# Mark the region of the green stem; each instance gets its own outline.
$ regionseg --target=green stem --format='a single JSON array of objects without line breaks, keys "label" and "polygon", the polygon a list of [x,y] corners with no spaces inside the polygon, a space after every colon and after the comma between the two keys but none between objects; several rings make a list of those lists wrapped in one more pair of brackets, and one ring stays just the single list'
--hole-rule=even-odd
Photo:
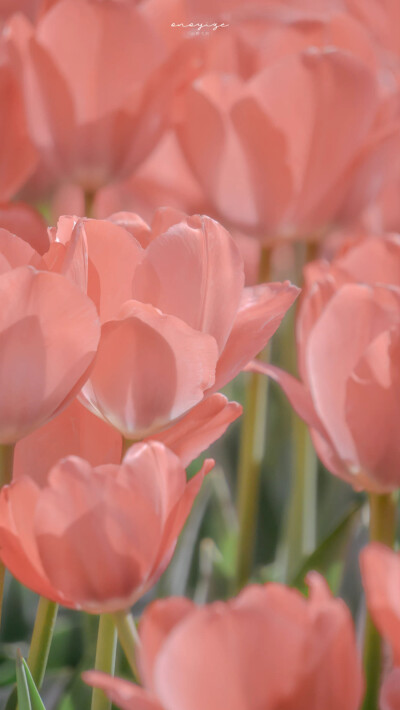
[{"label": "green stem", "polygon": [[[382,640],[369,614],[367,613],[364,641],[364,664],[366,683],[366,691],[362,710],[376,710],[378,706],[379,693],[381,681],[383,655],[382,650]],[[371,493],[369,497],[370,513],[370,540],[382,543],[390,547],[394,546],[396,522],[396,502],[391,494],[379,495]]]},{"label": "green stem", "polygon": [[[0,445],[0,488],[11,483],[13,470],[14,449],[15,445],[11,444],[9,445]],[[5,574],[6,570],[4,564],[0,561],[0,625],[1,623],[2,609],[4,592]]]},{"label": "green stem", "polygon": [[288,584],[293,579],[300,568],[305,557],[312,553],[316,546],[316,524],[318,469],[318,463],[315,451],[312,444],[307,425],[293,412],[294,421],[293,426],[294,444],[293,448],[294,460],[294,467],[289,504],[284,535],[280,555],[280,578]]},{"label": "green stem", "polygon": [[[268,391],[269,378],[256,373],[251,373],[248,377],[248,383],[246,393],[241,435],[238,474],[238,508],[239,526],[235,578],[235,587],[238,592],[249,580],[252,567],[255,542],[261,470],[264,456],[266,434]],[[269,278],[270,268],[270,251],[264,248],[261,255],[259,273],[259,282],[261,283]],[[268,360],[269,350],[268,346],[260,357]]]},{"label": "green stem", "polygon": [[40,688],[44,677],[58,610],[58,605],[54,602],[50,601],[43,597],[40,597],[31,642],[27,662],[33,678],[37,687]]},{"label": "green stem", "polygon": [[[115,667],[117,640],[117,635],[112,616],[106,614],[102,614],[99,619],[99,623],[96,652],[95,665],[95,670],[107,673],[114,676],[115,671]],[[91,710],[110,710],[112,704],[101,689],[93,688]]]},{"label": "green stem", "polygon": [[136,649],[139,642],[135,623],[132,614],[129,612],[116,612],[112,614],[113,621],[118,633],[118,638],[129,664],[136,681],[139,677],[136,661]]}]

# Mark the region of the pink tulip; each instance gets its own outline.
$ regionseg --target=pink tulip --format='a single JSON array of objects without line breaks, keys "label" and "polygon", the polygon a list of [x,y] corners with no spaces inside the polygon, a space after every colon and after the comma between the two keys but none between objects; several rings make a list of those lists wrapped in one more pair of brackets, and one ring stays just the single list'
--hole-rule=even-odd
[{"label": "pink tulip", "polygon": [[170,561],[179,535],[204,476],[213,466],[213,460],[206,460],[200,472],[187,484],[185,471],[179,459],[158,441],[134,445],[127,453],[121,465],[102,465],[94,468],[85,460],[72,456],[62,460],[51,469],[45,486],[41,488],[28,476],[22,477],[2,489],[0,496],[0,557],[7,568],[22,583],[36,592],[65,606],[95,613],[127,609],[156,582]]},{"label": "pink tulip", "polygon": [[398,237],[390,237],[386,240],[368,239],[328,266],[325,262],[314,262],[306,270],[306,281],[297,326],[298,364],[301,382],[276,368],[259,365],[254,367],[267,372],[280,383],[296,411],[308,423],[318,455],[329,470],[350,483],[356,488],[379,492],[392,491],[400,486],[400,452],[397,431],[400,422],[398,360],[400,341],[400,301],[399,280],[400,250]]},{"label": "pink tulip", "polygon": [[91,193],[112,180],[129,175],[147,156],[154,147],[164,129],[174,93],[194,70],[192,56],[196,50],[194,43],[178,47],[175,52],[170,53],[141,8],[132,3],[109,0],[59,0],[44,13],[34,27],[21,17],[14,18],[10,25],[10,37],[19,57],[30,131],[44,164],[57,181],[74,181]]},{"label": "pink tulip", "polygon": [[177,133],[187,161],[210,202],[227,223],[253,233],[266,243],[281,237],[316,239],[333,225],[351,223],[376,196],[392,170],[391,156],[398,142],[397,99],[382,78],[374,44],[365,29],[352,16],[335,14],[310,24],[298,18],[290,22],[277,19],[258,41],[247,41],[246,51],[236,52],[226,67],[221,67],[220,57],[185,91],[177,121]]},{"label": "pink tulip", "polygon": [[197,405],[236,376],[243,367],[264,347],[279,325],[284,315],[297,296],[298,290],[287,282],[244,288],[243,262],[233,239],[221,225],[206,217],[187,217],[171,209],[157,211],[151,228],[136,215],[119,214],[107,221],[93,220],[61,221],[59,228],[69,244],[72,233],[88,245],[88,292],[98,307],[102,324],[102,332],[94,369],[80,396],[82,402],[96,414],[115,426],[128,440],[152,436],[191,411]]},{"label": "pink tulip", "polygon": [[350,614],[343,602],[332,598],[324,580],[314,572],[310,577],[311,595],[307,602],[299,592],[277,584],[247,587],[237,598],[226,603],[218,602],[205,607],[196,607],[190,600],[174,598],[154,602],[145,612],[140,625],[139,662],[144,688],[97,672],[86,672],[83,677],[89,684],[103,689],[111,700],[124,710],[217,710],[228,707],[234,710],[332,710],[359,710],[363,683]]}]

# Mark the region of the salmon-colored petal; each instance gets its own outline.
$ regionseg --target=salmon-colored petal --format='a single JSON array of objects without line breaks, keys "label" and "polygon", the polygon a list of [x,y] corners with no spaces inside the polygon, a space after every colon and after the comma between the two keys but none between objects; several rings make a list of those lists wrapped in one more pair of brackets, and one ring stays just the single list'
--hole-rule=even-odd
[{"label": "salmon-colored petal", "polygon": [[0,336],[1,344],[0,373],[2,396],[0,411],[0,438],[3,443],[16,441],[44,423],[73,397],[87,375],[96,351],[99,335],[99,324],[95,309],[91,301],[66,279],[56,274],[37,272],[30,267],[21,267],[0,276]]},{"label": "salmon-colored petal", "polygon": [[258,360],[253,360],[245,369],[249,371],[267,375],[279,384],[288,398],[295,411],[309,426],[323,434],[325,433],[314,407],[311,396],[304,384],[288,373],[275,366],[263,362]]},{"label": "salmon-colored petal", "polygon": [[383,492],[392,490],[400,486],[399,466],[400,462],[400,445],[397,435],[397,424],[400,418],[399,401],[399,392],[392,374],[392,367],[396,369],[400,352],[400,336],[396,328],[395,332],[386,331],[373,340],[357,364],[347,383],[345,410],[346,420],[356,447],[361,469],[375,477]]},{"label": "salmon-colored petal", "polygon": [[13,197],[27,179],[33,172],[37,162],[37,154],[28,133],[22,95],[18,81],[10,62],[6,58],[4,50],[0,59],[0,123],[1,148],[0,171],[0,200],[5,201]]},{"label": "salmon-colored petal", "polygon": [[147,609],[140,622],[139,632],[141,641],[139,657],[139,662],[142,680],[146,688],[152,689],[153,685],[153,675],[155,662],[164,642],[174,628],[189,614],[196,608],[195,603],[188,599],[175,597],[164,600],[158,600],[152,603]]},{"label": "salmon-colored petal", "polygon": [[400,582],[400,559],[397,553],[378,543],[371,543],[360,553],[360,563],[363,583],[368,609],[375,623],[381,634],[390,644],[392,648],[396,665],[400,664],[400,603],[397,592]]},{"label": "salmon-colored petal", "polygon": [[82,292],[87,293],[88,289],[88,249],[86,235],[81,223],[74,217],[62,217],[58,220],[57,229],[50,230],[51,240],[50,248],[44,256],[44,259],[48,270],[65,276],[75,284]]},{"label": "salmon-colored petal", "polygon": [[[235,710],[246,710],[250,707],[272,708],[290,696],[293,690],[299,670],[304,638],[302,629],[297,629],[290,619],[279,613],[279,608],[268,604],[268,591],[264,590],[259,603],[225,605],[217,603],[187,615],[164,642],[156,660],[153,674],[155,691],[164,706],[182,709],[198,710],[205,707],[215,710],[226,705]],[[291,634],[291,644],[282,644],[283,634]],[[279,679],[282,667],[286,668],[285,684]],[[196,645],[190,645],[188,638],[196,638]],[[268,684],[264,670],[268,668]],[[224,681],[228,676],[231,680],[228,685]]]},{"label": "salmon-colored petal", "polygon": [[397,710],[400,706],[400,669],[398,668],[391,671],[389,675],[385,678],[381,689],[380,698],[380,704],[379,706],[380,710]]},{"label": "salmon-colored petal", "polygon": [[179,317],[194,329],[208,333],[214,337],[221,352],[231,330],[239,305],[244,283],[243,264],[237,247],[229,233],[220,225],[209,218],[194,216],[173,225],[163,234],[154,239],[147,249],[143,261],[136,270],[133,286],[133,298],[146,303],[150,303],[165,313]]},{"label": "salmon-colored petal", "polygon": [[236,376],[266,345],[279,326],[284,316],[297,297],[299,290],[288,282],[265,284],[254,287],[248,287],[244,289],[241,304],[233,327],[221,357],[219,358],[214,389],[219,389]]},{"label": "salmon-colored petal", "polygon": [[121,227],[122,227],[132,235],[139,243],[144,248],[146,248],[150,242],[152,237],[152,232],[149,226],[139,215],[129,212],[120,211],[112,214],[107,219]]},{"label": "salmon-colored petal", "polygon": [[152,585],[158,578],[168,565],[173,554],[178,536],[181,532],[192,507],[194,501],[201,487],[205,475],[211,471],[215,464],[214,459],[206,459],[197,475],[190,480],[186,486],[179,500],[171,511],[166,521],[160,546],[150,574],[150,578],[149,583]]},{"label": "salmon-colored petal", "polygon": [[229,402],[226,397],[221,394],[213,394],[201,402],[189,412],[171,426],[155,435],[156,440],[161,441],[179,456],[184,466],[186,466],[211,444],[222,436],[229,425],[242,414],[242,406],[235,402]]},{"label": "salmon-colored petal", "polygon": [[195,331],[176,317],[162,314],[151,306],[132,301],[126,304],[119,320],[110,321],[104,325],[95,364],[90,381],[82,390],[83,403],[88,402],[94,411],[111,423],[129,439],[146,436],[183,414],[201,401],[205,392],[214,382],[217,353],[216,342],[211,336]]},{"label": "salmon-colored petal", "polygon": [[93,687],[102,689],[110,700],[123,710],[164,710],[156,698],[147,691],[136,685],[128,681],[113,677],[97,671],[85,671],[82,675],[83,680],[89,685]]},{"label": "salmon-colored petal", "polygon": [[0,226],[18,236],[29,244],[38,253],[42,255],[49,249],[49,240],[46,223],[42,216],[31,206],[21,202],[13,202],[0,205]]},{"label": "salmon-colored petal", "polygon": [[98,307],[102,323],[115,317],[125,301],[133,298],[133,292],[135,271],[142,258],[144,253],[142,248],[132,233],[113,221],[93,220],[83,220],[81,224],[86,236],[89,255],[89,272],[88,293]]},{"label": "salmon-colored petal", "polygon": [[27,242],[15,235],[5,229],[0,228],[0,275],[6,272],[21,266],[26,266],[31,265],[39,269],[43,264],[40,256]]},{"label": "salmon-colored petal", "polygon": [[354,440],[345,420],[345,405],[348,380],[360,358],[371,341],[398,321],[398,297],[387,289],[373,288],[361,285],[351,284],[342,287],[331,300],[316,323],[308,339],[306,357],[307,377],[316,410],[336,449],[343,461],[347,461],[350,467],[358,466],[358,458]]},{"label": "salmon-colored petal", "polygon": [[115,429],[90,412],[75,399],[66,409],[49,422],[17,443],[14,454],[13,475],[14,480],[27,475],[40,485],[45,485],[50,469],[61,459],[70,455],[78,456],[87,460],[93,467],[107,463],[116,464],[120,462],[122,449],[122,437]]}]

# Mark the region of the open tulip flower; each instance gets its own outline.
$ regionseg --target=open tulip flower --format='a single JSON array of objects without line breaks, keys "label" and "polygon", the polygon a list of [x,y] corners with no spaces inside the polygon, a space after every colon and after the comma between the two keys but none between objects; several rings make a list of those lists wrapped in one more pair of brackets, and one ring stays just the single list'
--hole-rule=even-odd
[{"label": "open tulip flower", "polygon": [[128,451],[121,465],[105,465],[94,467],[79,457],[69,457],[62,460],[50,471],[45,486],[41,488],[28,476],[22,477],[2,489],[0,496],[0,557],[12,574],[28,587],[47,598],[69,607],[95,613],[125,610],[153,585],[169,563],[179,534],[189,513],[204,476],[214,465],[213,459],[206,460],[200,472],[187,483],[185,471],[180,460],[160,442],[133,445]]},{"label": "open tulip flower", "polygon": [[140,626],[139,665],[144,688],[100,673],[88,672],[83,675],[86,682],[103,689],[114,703],[124,710],[220,710],[225,707],[234,710],[335,710],[358,710],[363,688],[362,676],[350,613],[342,601],[333,599],[323,579],[314,572],[308,577],[312,594],[307,602],[299,592],[277,584],[247,587],[237,598],[225,603],[219,602],[203,607],[197,607],[187,599],[177,598],[154,602],[144,613]]},{"label": "open tulip flower", "polygon": [[[395,86],[392,93],[387,89],[391,82],[381,82],[372,41],[367,32],[355,19],[343,14],[306,21],[302,10],[296,21],[281,21],[263,30],[257,47],[243,47],[243,38],[230,65],[221,67],[220,57],[186,89],[176,124],[177,134],[188,163],[214,208],[225,222],[253,233],[266,244],[285,238],[316,240],[333,225],[347,223],[357,218],[362,208],[373,200],[389,174],[390,155],[398,144],[397,97]],[[256,17],[268,17],[267,10]]]},{"label": "open tulip flower", "polygon": [[196,43],[179,47],[171,54],[144,13],[132,3],[109,0],[59,0],[43,13],[34,27],[22,16],[11,18],[9,28],[10,40],[18,55],[30,132],[44,165],[56,182],[70,180],[92,193],[108,182],[128,175],[146,158],[157,142],[166,124],[171,100],[186,75],[192,77],[197,60],[191,61]]},{"label": "open tulip flower", "polygon": [[95,413],[113,425],[129,440],[152,436],[188,413],[196,427],[196,415],[190,412],[197,405],[208,407],[203,401],[225,385],[265,346],[298,294],[298,289],[288,282],[266,284],[245,288],[242,258],[233,239],[221,225],[207,217],[187,217],[169,208],[156,212],[151,228],[136,215],[124,213],[107,220],[60,220],[58,230],[70,244],[72,234],[86,240],[88,256],[88,293],[98,307],[102,324],[102,331],[94,368],[80,395],[81,401]]},{"label": "open tulip flower", "polygon": [[390,237],[385,240],[367,239],[329,265],[323,262],[311,263],[305,273],[306,278],[297,325],[298,366],[302,382],[275,367],[254,364],[254,368],[267,372],[280,383],[296,411],[308,423],[316,450],[323,463],[330,471],[351,483],[355,488],[381,493],[397,489],[400,484],[400,450],[397,432],[400,423],[398,361],[400,338],[400,272],[397,265],[400,257],[398,237]]}]

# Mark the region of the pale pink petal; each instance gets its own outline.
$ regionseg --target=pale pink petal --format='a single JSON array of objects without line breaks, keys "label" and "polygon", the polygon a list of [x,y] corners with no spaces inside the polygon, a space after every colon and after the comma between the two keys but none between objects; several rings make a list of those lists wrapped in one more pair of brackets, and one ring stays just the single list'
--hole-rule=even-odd
[{"label": "pale pink petal", "polygon": [[207,217],[194,216],[174,224],[165,232],[152,241],[148,247],[143,261],[136,270],[133,288],[133,298],[146,303],[150,303],[165,313],[179,317],[194,329],[213,335],[217,342],[221,353],[229,335],[238,309],[244,283],[243,264],[237,247],[229,233],[219,224]]},{"label": "pale pink petal", "polygon": [[279,326],[284,316],[297,297],[299,290],[288,282],[283,283],[274,283],[245,288],[243,292],[242,302],[229,337],[218,363],[214,390],[219,389],[236,376],[266,345]]},{"label": "pale pink petal", "polygon": [[85,459],[93,466],[109,463],[117,464],[121,461],[122,443],[122,437],[115,429],[90,412],[75,399],[65,410],[49,422],[17,443],[14,454],[13,479],[15,480],[23,476],[28,476],[32,478],[40,485],[45,485],[50,469],[61,459],[70,455],[78,456]]},{"label": "pale pink petal", "polygon": [[45,423],[72,399],[86,378],[97,348],[99,333],[98,317],[91,301],[66,279],[56,274],[37,272],[30,267],[21,267],[0,276],[0,337],[1,343],[0,374],[2,397],[0,411],[0,438],[2,442],[13,442]]},{"label": "pale pink petal", "polygon": [[83,401],[101,416],[111,423],[129,439],[143,437],[160,428],[183,414],[201,401],[205,392],[214,382],[217,353],[216,342],[211,336],[195,331],[178,318],[164,314],[150,306],[133,301],[126,303],[119,319],[104,324],[95,364],[90,381],[83,389]]},{"label": "pale pink petal", "polygon": [[186,466],[226,432],[227,427],[241,415],[243,407],[235,402],[229,402],[226,397],[221,394],[213,394],[201,402],[187,414],[163,431],[153,437],[162,442],[179,456],[184,466]]},{"label": "pale pink petal", "polygon": [[93,687],[102,689],[110,700],[123,710],[163,710],[157,699],[148,692],[137,685],[128,681],[113,677],[97,671],[85,671],[82,675],[83,680],[89,685]]}]

